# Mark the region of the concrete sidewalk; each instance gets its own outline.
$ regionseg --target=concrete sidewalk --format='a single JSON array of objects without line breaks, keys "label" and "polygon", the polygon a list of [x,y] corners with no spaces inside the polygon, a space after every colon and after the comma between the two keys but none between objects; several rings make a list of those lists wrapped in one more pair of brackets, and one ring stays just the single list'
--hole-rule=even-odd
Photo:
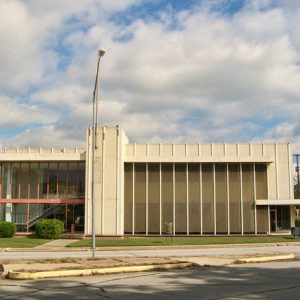
[{"label": "concrete sidewalk", "polygon": [[[132,272],[154,270],[160,268],[179,268],[195,266],[207,267],[219,267],[237,263],[246,263],[258,261],[268,261],[286,259],[295,259],[295,254],[288,254],[294,251],[283,253],[275,253],[272,247],[277,246],[281,249],[288,243],[256,244],[243,244],[199,245],[192,245],[148,246],[141,246],[97,247],[98,257],[92,259],[83,254],[76,255],[72,255],[79,251],[90,251],[89,247],[81,248],[71,248],[66,246],[76,241],[71,239],[61,239],[57,240],[52,240],[42,245],[29,249],[7,249],[6,252],[19,252],[19,259],[15,253],[13,253],[13,258],[4,258],[0,261],[4,275],[11,271],[17,273],[27,273],[23,276],[33,279],[36,276],[45,276],[40,278],[46,278],[52,274],[51,276],[81,276],[90,275],[103,272]],[[57,258],[51,258],[51,253],[66,252],[65,257]],[[224,250],[229,247],[236,249],[234,254],[230,255]],[[102,257],[98,254],[109,252],[109,250],[120,255],[102,255]],[[31,258],[25,258],[28,250],[35,253]],[[266,247],[261,254],[255,247],[259,247],[260,245]],[[209,253],[203,254],[197,253],[197,249],[202,249]],[[212,254],[217,247],[222,251],[217,254]],[[38,258],[38,253],[49,252],[42,257]],[[152,255],[154,251],[162,249],[167,251],[158,251],[156,256]],[[134,252],[136,250],[149,250],[138,254]],[[246,254],[251,248],[256,250]],[[299,248],[299,243],[293,243]],[[179,255],[173,252],[179,250]],[[32,273],[41,273],[34,275],[29,275]],[[191,256],[187,253],[192,251]]]},{"label": "concrete sidewalk", "polygon": [[54,251],[61,250],[70,244],[74,243],[75,242],[80,240],[70,239],[58,239],[56,240],[51,240],[50,242],[34,247],[35,250],[39,250],[43,251],[45,250],[50,251]]},{"label": "concrete sidewalk", "polygon": [[46,259],[37,261],[31,260],[26,260],[14,261],[14,263],[7,262],[2,263],[1,267],[2,271],[2,277],[7,276],[11,279],[30,279],[77,276],[102,275],[120,273],[125,273],[175,269],[181,269],[195,267],[220,267],[238,263],[265,262],[279,260],[290,260],[295,258],[295,255],[291,254],[287,255],[259,256],[239,258],[235,257],[226,258],[222,257],[157,257],[153,258],[149,257],[121,257],[117,258],[85,259],[80,258],[74,259],[69,258],[57,260]]}]

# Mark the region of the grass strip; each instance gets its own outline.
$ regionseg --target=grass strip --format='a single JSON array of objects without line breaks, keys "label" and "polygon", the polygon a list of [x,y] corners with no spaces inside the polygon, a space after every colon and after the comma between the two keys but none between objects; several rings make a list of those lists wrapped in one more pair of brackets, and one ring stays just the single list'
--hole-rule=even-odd
[{"label": "grass strip", "polygon": [[42,239],[41,239],[26,237],[15,237],[13,238],[0,238],[0,248],[31,248],[41,245],[50,241],[52,240]]},{"label": "grass strip", "polygon": [[[300,242],[300,237],[284,236],[213,236],[206,237],[202,236],[203,237],[175,237],[171,238],[161,237],[136,237],[112,238],[109,239],[105,238],[101,238],[96,240],[96,247],[131,246],[159,246],[182,245],[202,245],[225,244],[240,244],[255,243],[294,242]],[[91,247],[91,239],[85,239],[73,243],[67,246],[70,247]]]}]

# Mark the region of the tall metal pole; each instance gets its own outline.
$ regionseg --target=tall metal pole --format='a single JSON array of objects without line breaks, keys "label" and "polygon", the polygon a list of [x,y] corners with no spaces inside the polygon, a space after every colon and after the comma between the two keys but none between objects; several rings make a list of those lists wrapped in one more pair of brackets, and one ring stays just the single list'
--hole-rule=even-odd
[{"label": "tall metal pole", "polygon": [[297,169],[296,167],[297,175],[297,183],[298,193],[298,197],[300,197],[300,177],[299,162],[299,157],[300,155],[298,154],[296,154],[297,164]]},{"label": "tall metal pole", "polygon": [[105,54],[105,50],[99,50],[98,52],[97,67],[96,76],[93,94],[93,118],[92,139],[92,258],[95,258],[96,241],[95,228],[95,152],[97,145],[97,138],[98,116],[98,99],[99,77],[99,69],[101,57]]}]

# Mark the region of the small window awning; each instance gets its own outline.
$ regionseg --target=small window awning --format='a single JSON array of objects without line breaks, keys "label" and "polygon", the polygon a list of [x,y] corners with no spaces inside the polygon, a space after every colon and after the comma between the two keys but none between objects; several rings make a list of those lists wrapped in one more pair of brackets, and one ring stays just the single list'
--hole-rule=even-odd
[{"label": "small window awning", "polygon": [[270,200],[256,200],[255,203],[257,205],[290,205],[299,205],[300,207],[300,199],[288,199],[278,200],[274,200],[268,199]]}]

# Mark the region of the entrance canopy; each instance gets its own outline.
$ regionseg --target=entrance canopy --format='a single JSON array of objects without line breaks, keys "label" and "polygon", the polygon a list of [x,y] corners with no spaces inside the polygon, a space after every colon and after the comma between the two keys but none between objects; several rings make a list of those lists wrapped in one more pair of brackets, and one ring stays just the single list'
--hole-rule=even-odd
[{"label": "entrance canopy", "polygon": [[255,203],[257,205],[299,205],[300,207],[300,199],[288,199],[286,200],[256,200]]}]

